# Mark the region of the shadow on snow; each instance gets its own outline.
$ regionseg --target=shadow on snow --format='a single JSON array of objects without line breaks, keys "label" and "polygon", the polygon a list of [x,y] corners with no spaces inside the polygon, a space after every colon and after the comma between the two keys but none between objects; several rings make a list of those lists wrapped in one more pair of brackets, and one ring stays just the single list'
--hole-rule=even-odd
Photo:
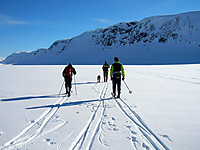
[{"label": "shadow on snow", "polygon": [[52,108],[57,107],[62,107],[71,106],[80,105],[86,103],[100,101],[111,100],[114,98],[110,97],[112,98],[107,98],[99,100],[99,99],[90,100],[80,101],[72,102],[64,103],[60,105],[61,104],[57,104],[53,105],[54,104],[50,105],[46,105],[33,107],[25,108],[28,109],[35,109],[46,108],[50,108],[48,107]]},{"label": "shadow on snow", "polygon": [[72,83],[72,85],[76,85],[74,84],[79,85],[92,84],[96,84],[98,82],[84,82],[82,83]]},{"label": "shadow on snow", "polygon": [[21,97],[11,98],[5,99],[1,99],[1,101],[17,101],[24,100],[33,99],[46,98],[56,98],[57,96],[55,93],[54,95],[40,96],[29,96]]},{"label": "shadow on snow", "polygon": [[[1,101],[15,101],[26,100],[33,99],[48,98],[55,98],[59,95],[58,94],[54,94],[54,95],[39,96],[26,96],[13,98],[1,99]],[[82,83],[76,83],[76,85],[80,85],[91,84],[95,84],[98,82],[84,82]],[[75,83],[71,84],[74,85],[75,85]],[[61,93],[60,95],[62,95]]]}]

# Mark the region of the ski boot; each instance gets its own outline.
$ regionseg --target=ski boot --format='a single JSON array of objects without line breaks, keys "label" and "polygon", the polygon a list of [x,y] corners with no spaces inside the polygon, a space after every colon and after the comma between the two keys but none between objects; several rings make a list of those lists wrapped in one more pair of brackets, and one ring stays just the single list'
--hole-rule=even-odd
[{"label": "ski boot", "polygon": [[112,97],[114,97],[115,99],[116,95],[115,93],[111,93]]}]

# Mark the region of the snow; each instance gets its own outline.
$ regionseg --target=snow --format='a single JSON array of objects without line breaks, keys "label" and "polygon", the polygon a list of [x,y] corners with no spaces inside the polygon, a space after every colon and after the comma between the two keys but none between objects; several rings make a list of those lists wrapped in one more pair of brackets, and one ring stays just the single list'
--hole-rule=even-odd
[{"label": "snow", "polygon": [[142,65],[138,66],[132,65],[125,65],[126,82],[133,93],[129,93],[124,83],[122,83],[122,92],[121,99],[115,99],[111,98],[111,94],[112,85],[110,79],[108,83],[103,82],[96,84],[96,78],[98,74],[102,75],[101,65],[93,65],[89,66],[83,65],[74,65],[77,72],[75,77],[77,92],[76,96],[75,85],[73,83],[73,92],[71,98],[64,97],[64,89],[62,90],[61,95],[57,97],[63,81],[61,74],[65,66],[61,65],[36,66],[32,65],[21,66],[13,65],[0,65],[0,70],[1,74],[0,79],[0,117],[1,121],[0,126],[0,149],[46,149],[50,150],[79,149],[107,149],[111,150],[122,149],[179,149],[183,150],[194,149],[200,149],[200,145],[199,141],[200,137],[200,100],[199,90],[200,88],[200,65],[158,65],[154,66]]},{"label": "snow", "polygon": [[4,57],[0,57],[0,62],[4,61],[6,59]]}]

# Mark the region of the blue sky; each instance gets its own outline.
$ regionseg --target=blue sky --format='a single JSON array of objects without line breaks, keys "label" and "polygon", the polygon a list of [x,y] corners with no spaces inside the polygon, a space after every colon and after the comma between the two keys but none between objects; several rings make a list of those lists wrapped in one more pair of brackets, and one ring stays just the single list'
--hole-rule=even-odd
[{"label": "blue sky", "polygon": [[199,10],[200,2],[199,0],[128,0],[0,0],[0,57],[6,57],[12,53],[18,51],[32,51],[41,48],[47,48],[56,40],[72,38],[86,31],[108,26],[122,22],[140,20],[150,16],[159,15],[175,14],[180,13]]}]

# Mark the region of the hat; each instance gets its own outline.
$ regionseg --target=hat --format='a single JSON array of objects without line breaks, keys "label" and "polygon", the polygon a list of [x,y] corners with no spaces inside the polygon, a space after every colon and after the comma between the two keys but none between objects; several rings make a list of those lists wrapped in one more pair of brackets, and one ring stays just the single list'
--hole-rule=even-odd
[{"label": "hat", "polygon": [[119,61],[119,58],[118,57],[114,57],[115,62]]},{"label": "hat", "polygon": [[68,67],[72,67],[72,63],[70,63],[69,62]]}]

